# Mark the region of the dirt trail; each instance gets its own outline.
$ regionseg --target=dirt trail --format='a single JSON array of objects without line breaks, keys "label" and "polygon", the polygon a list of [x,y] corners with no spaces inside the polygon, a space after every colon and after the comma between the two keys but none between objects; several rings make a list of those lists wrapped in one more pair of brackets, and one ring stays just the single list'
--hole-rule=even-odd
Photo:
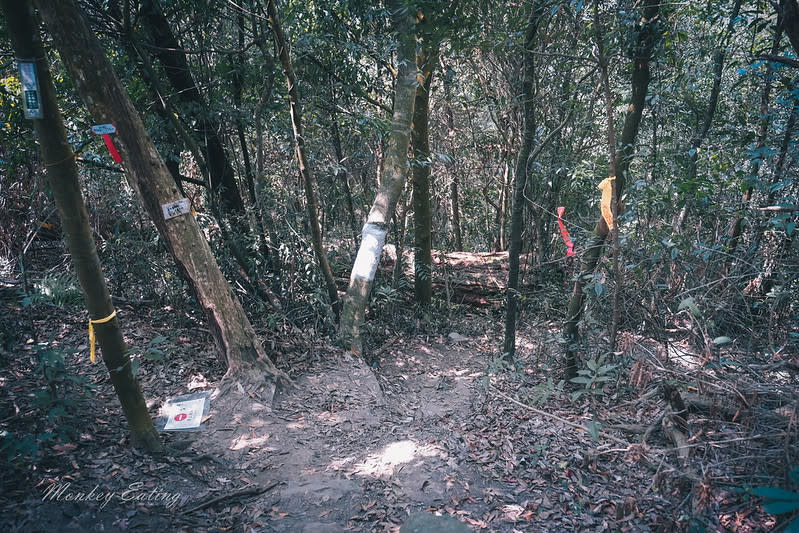
[{"label": "dirt trail", "polygon": [[[239,419],[226,423],[218,419],[209,425],[209,438],[200,436],[202,447],[214,446],[223,459],[251,471],[268,465],[258,483],[279,482],[270,501],[275,518],[266,528],[275,531],[313,531],[392,530],[413,511],[451,506],[451,501],[471,500],[473,492],[482,490],[481,474],[465,461],[464,449],[453,449],[447,441],[449,421],[464,421],[474,416],[473,404],[477,400],[486,357],[468,346],[469,341],[428,343],[421,338],[400,340],[388,351],[376,373],[358,358],[332,351],[313,372],[298,379],[295,388],[279,398],[273,411],[242,401],[236,409]],[[475,512],[485,510],[473,505]]]}]

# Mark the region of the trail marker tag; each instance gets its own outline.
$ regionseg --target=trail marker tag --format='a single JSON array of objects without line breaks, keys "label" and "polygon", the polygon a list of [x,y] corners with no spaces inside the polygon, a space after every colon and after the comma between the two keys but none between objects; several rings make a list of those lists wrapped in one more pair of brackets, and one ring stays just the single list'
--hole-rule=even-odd
[{"label": "trail marker tag", "polygon": [[190,201],[186,198],[181,198],[179,200],[167,203],[161,205],[165,221],[181,215],[187,214],[191,212]]},{"label": "trail marker tag", "polygon": [[116,132],[116,127],[112,124],[102,124],[100,125],[95,125],[91,127],[92,133],[99,135],[111,134]]},{"label": "trail marker tag", "polygon": [[194,400],[175,402],[168,405],[165,409],[168,419],[164,427],[165,430],[184,430],[198,428],[202,420],[205,400],[202,397]]},{"label": "trail marker tag", "polygon": [[556,211],[558,219],[557,219],[561,235],[564,242],[567,247],[566,256],[575,256],[574,245],[570,237],[568,230],[565,225],[562,218],[565,211],[565,207],[559,206]]},{"label": "trail marker tag", "polygon": [[116,132],[116,127],[112,124],[101,124],[99,125],[95,125],[90,128],[92,132],[97,135],[101,135],[105,144],[109,151],[113,159],[117,163],[122,163],[122,157],[113,143],[111,136],[111,134]]},{"label": "trail marker tag", "polygon": [[18,60],[17,62],[23,92],[24,112],[25,118],[30,119],[42,119],[43,117],[37,71],[36,65],[35,61],[26,61]]}]

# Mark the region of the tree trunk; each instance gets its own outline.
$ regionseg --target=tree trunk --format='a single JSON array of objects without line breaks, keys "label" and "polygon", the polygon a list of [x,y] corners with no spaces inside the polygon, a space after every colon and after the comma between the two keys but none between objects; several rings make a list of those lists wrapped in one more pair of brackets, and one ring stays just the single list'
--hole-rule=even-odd
[{"label": "tree trunk", "polygon": [[519,258],[521,250],[525,201],[524,196],[528,175],[528,160],[531,154],[535,133],[534,90],[535,61],[533,51],[537,31],[544,13],[544,8],[541,0],[536,0],[532,6],[527,25],[523,52],[524,70],[522,85],[523,111],[523,129],[521,143],[514,171],[513,203],[511,217],[509,257],[509,270],[506,294],[506,310],[503,355],[507,360],[512,360],[515,354],[516,325],[519,297]]},{"label": "tree trunk", "polygon": [[[687,182],[692,186],[696,183],[698,172],[697,168],[699,151],[711,128],[719,100],[722,78],[728,43],[732,35],[734,25],[738,18],[742,0],[736,0],[730,17],[720,43],[713,55],[713,83],[706,108],[703,115],[702,122],[698,124],[690,143],[690,148],[688,152],[689,160],[687,176]],[[679,234],[686,221],[691,205],[690,199],[688,199],[681,210],[674,225],[674,233]]]},{"label": "tree trunk", "polygon": [[343,166],[345,158],[343,152],[340,133],[337,120],[337,116],[335,112],[330,112],[332,141],[337,164],[341,170],[340,175],[340,179],[343,185],[350,227],[352,232],[354,245],[357,245],[358,233],[352,191],[350,187],[348,173],[347,169]]},{"label": "tree trunk", "polygon": [[778,26],[784,30],[788,37],[795,52],[799,54],[799,5],[796,0],[780,0],[779,5],[775,5],[778,16]]},{"label": "tree trunk", "polygon": [[235,173],[219,136],[220,126],[210,117],[205,100],[197,87],[183,49],[174,34],[157,0],[143,0],[140,9],[146,27],[150,34],[153,54],[160,62],[179,99],[189,108],[198,110],[193,117],[197,122],[196,136],[208,168],[213,199],[221,208],[223,214],[235,217],[236,227],[241,231],[247,229],[241,224],[246,218],[244,204],[235,177]]},{"label": "tree trunk", "polygon": [[[632,93],[618,146],[616,157],[615,186],[617,202],[615,213],[621,213],[619,201],[624,190],[628,172],[634,153],[635,143],[644,107],[650,79],[649,63],[656,38],[656,33],[659,4],[658,0],[646,0],[643,9],[643,15],[634,52],[632,79]],[[582,314],[585,297],[584,286],[591,278],[602,253],[609,229],[603,218],[599,217],[590,241],[581,259],[580,272],[574,283],[564,326],[564,340],[566,344],[565,377],[569,379],[577,375],[577,343],[579,339],[579,321]]]},{"label": "tree trunk", "polygon": [[318,213],[318,205],[313,177],[305,151],[305,142],[302,123],[302,112],[297,85],[297,80],[291,62],[284,33],[280,23],[275,0],[267,0],[267,10],[278,54],[287,84],[296,156],[300,173],[302,177],[306,200],[306,205],[315,253],[325,280],[329,300],[337,319],[339,314],[338,292],[332,270],[326,255]]},{"label": "tree trunk", "polygon": [[[760,119],[757,137],[755,144],[755,151],[761,153],[755,155],[750,161],[749,175],[745,181],[745,188],[742,197],[742,209],[747,209],[751,200],[754,187],[758,179],[765,156],[762,151],[766,144],[768,132],[771,121],[771,115],[769,111],[774,74],[774,63],[768,61],[760,104],[759,115]],[[734,257],[743,228],[744,217],[742,212],[735,216],[728,232],[728,242],[726,246],[727,254],[724,261],[723,275],[727,273]],[[783,30],[777,28],[772,44],[771,55],[778,55]]]},{"label": "tree trunk", "polygon": [[144,128],[142,121],[114,72],[97,39],[86,24],[74,0],[37,0],[37,5],[77,89],[97,123],[115,123],[117,130],[115,140],[120,146],[129,183],[137,193],[174,259],[177,267],[187,279],[205,314],[221,360],[228,366],[228,378],[240,377],[255,382],[256,387],[265,387],[263,394],[270,402],[277,384],[289,384],[287,377],[267,358],[241,305],[235,298],[194,218],[188,213],[167,220],[161,207],[180,199],[175,183]]},{"label": "tree trunk", "polygon": [[443,78],[445,105],[445,112],[447,128],[447,136],[450,140],[450,159],[446,164],[451,179],[450,188],[450,196],[452,220],[451,221],[454,238],[455,247],[455,251],[463,251],[462,234],[460,216],[459,170],[454,162],[454,136],[456,136],[454,115],[452,107],[451,96],[451,83],[449,73],[446,73]]},{"label": "tree trunk", "polygon": [[414,109],[416,88],[415,35],[413,28],[413,14],[400,6],[398,0],[393,0],[390,4],[393,22],[400,42],[397,52],[397,74],[391,130],[388,139],[381,183],[361,234],[361,242],[352,271],[342,312],[339,335],[341,344],[356,353],[362,353],[360,327],[364,319],[369,296],[390,221],[393,216],[406,179],[408,168],[408,159],[407,155]]},{"label": "tree trunk", "polygon": [[151,451],[159,451],[161,445],[138,383],[133,374],[127,350],[102,271],[88,219],[88,214],[82,197],[75,157],[69,144],[62,116],[59,110],[44,48],[39,38],[39,27],[34,21],[32,5],[28,1],[0,0],[0,6],[5,14],[8,29],[16,56],[21,59],[35,59],[41,95],[43,118],[34,120],[34,128],[40,143],[48,181],[58,210],[67,246],[82,289],[91,320],[101,320],[110,316],[114,318],[93,325],[111,381],[128,423],[132,446]]},{"label": "tree trunk", "polygon": [[417,57],[417,67],[423,79],[416,92],[413,117],[412,140],[414,161],[412,168],[413,203],[414,217],[414,292],[416,302],[424,306],[430,305],[432,297],[432,214],[430,192],[431,161],[430,156],[429,131],[430,92],[433,74],[438,54],[438,43],[423,43],[421,52]]}]

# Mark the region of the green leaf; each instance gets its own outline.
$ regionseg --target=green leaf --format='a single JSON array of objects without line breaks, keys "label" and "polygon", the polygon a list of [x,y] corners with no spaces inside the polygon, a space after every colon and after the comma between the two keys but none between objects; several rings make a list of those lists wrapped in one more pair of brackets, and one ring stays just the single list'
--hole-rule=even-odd
[{"label": "green leaf", "polygon": [[604,293],[604,285],[601,283],[595,283],[594,286],[595,295],[600,296]]},{"label": "green leaf", "polygon": [[799,502],[799,493],[782,489],[771,487],[759,487],[751,489],[752,494],[774,500],[790,500]]},{"label": "green leaf", "polygon": [[732,342],[732,338],[725,336],[720,336],[713,339],[712,343],[717,346],[722,346],[728,344]]},{"label": "green leaf", "polygon": [[592,371],[596,371],[597,367],[597,362],[593,359],[592,359],[588,361],[587,364],[588,369]]},{"label": "green leaf", "polygon": [[569,381],[573,383],[582,384],[588,384],[592,383],[592,378],[584,376],[577,376],[579,377],[571,378]]},{"label": "green leaf", "polygon": [[597,375],[598,374],[606,374],[615,369],[617,365],[615,364],[608,364],[600,367],[596,370]]},{"label": "green leaf", "polygon": [[763,505],[764,510],[769,513],[774,514],[781,514],[791,512],[799,508],[799,501],[778,501],[769,503]]},{"label": "green leaf", "polygon": [[701,316],[701,312],[693,297],[688,297],[681,301],[678,307],[678,310],[688,309],[694,316],[699,317]]},{"label": "green leaf", "polygon": [[589,433],[594,440],[599,440],[599,431],[602,426],[594,421],[592,419],[587,425]]}]

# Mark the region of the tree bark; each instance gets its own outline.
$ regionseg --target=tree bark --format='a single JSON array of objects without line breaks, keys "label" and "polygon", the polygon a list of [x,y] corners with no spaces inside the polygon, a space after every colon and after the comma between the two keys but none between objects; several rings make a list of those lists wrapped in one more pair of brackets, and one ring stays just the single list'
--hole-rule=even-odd
[{"label": "tree bark", "polygon": [[[727,44],[732,35],[733,28],[741,8],[742,0],[736,0],[730,17],[720,43],[713,55],[713,83],[701,123],[697,124],[694,134],[690,141],[690,148],[688,152],[689,159],[687,177],[688,184],[692,186],[697,181],[699,151],[707,136],[712,126],[719,100],[722,78],[727,49]],[[691,204],[690,199],[685,203],[673,225],[675,234],[679,234],[687,219]]]},{"label": "tree bark", "polygon": [[414,289],[415,299],[418,304],[425,306],[430,304],[432,297],[432,210],[430,192],[431,161],[430,156],[429,129],[430,94],[433,74],[438,54],[438,43],[425,43],[423,39],[421,52],[417,57],[417,68],[422,77],[422,81],[417,89],[415,97],[411,143],[413,147],[412,186],[414,218]]},{"label": "tree bark", "polygon": [[237,217],[236,226],[240,230],[244,229],[241,223],[246,217],[243,201],[235,177],[234,171],[219,135],[220,125],[210,117],[205,100],[197,87],[183,49],[174,34],[157,0],[142,0],[140,11],[151,37],[151,52],[160,62],[179,99],[190,109],[195,107],[196,113],[189,113],[197,122],[196,136],[208,168],[213,198],[221,208],[223,214]]},{"label": "tree bark", "polygon": [[37,0],[37,5],[76,87],[97,123],[115,123],[117,130],[115,141],[120,145],[128,181],[139,197],[173,257],[178,268],[187,280],[205,314],[221,360],[228,366],[227,377],[252,381],[269,403],[278,384],[289,384],[288,378],[267,358],[241,305],[235,298],[194,218],[187,214],[168,219],[163,216],[162,205],[181,199],[175,183],[145,130],[143,123],[105,56],[99,42],[83,19],[75,0]]},{"label": "tree bark", "polygon": [[[463,251],[462,233],[460,217],[460,210],[459,171],[453,161],[454,153],[450,153],[450,159],[445,166],[449,171],[451,180],[450,187],[450,196],[452,220],[451,221],[455,247],[455,251]],[[453,141],[456,134],[454,115],[451,99],[451,82],[449,72],[443,76],[443,81],[445,105],[445,112],[447,128],[447,136],[450,140],[450,152],[454,152],[455,143]]]},{"label": "tree bark", "polygon": [[[774,74],[773,62],[768,62],[766,69],[766,74],[760,103],[759,116],[759,125],[757,137],[755,143],[755,151],[761,151],[765,147],[769,128],[771,121],[771,115],[769,111]],[[727,273],[734,257],[743,228],[744,217],[742,212],[737,214],[730,226],[726,248],[728,255],[725,256],[723,274]],[[742,198],[742,209],[747,208],[751,200],[755,184],[758,179],[765,156],[761,153],[754,156],[750,161],[749,174],[745,182],[745,188]],[[782,30],[777,28],[772,44],[771,55],[775,55],[779,52]]]},{"label": "tree bark", "polygon": [[[632,78],[632,90],[631,99],[617,147],[615,177],[614,181],[616,201],[615,212],[621,213],[620,199],[634,154],[635,143],[643,112],[650,79],[649,63],[657,36],[656,31],[660,3],[656,0],[645,0],[642,20],[638,29],[638,37],[634,52]],[[581,259],[580,272],[575,280],[567,311],[564,327],[564,340],[566,344],[566,352],[564,373],[567,380],[577,375],[577,345],[579,338],[579,321],[582,314],[585,297],[584,286],[591,278],[602,254],[609,229],[603,218],[600,216],[588,245]]]},{"label": "tree bark", "polygon": [[302,121],[302,111],[297,84],[297,79],[292,66],[286,40],[280,23],[275,0],[267,0],[267,10],[278,54],[287,84],[291,118],[295,147],[295,151],[300,173],[302,177],[308,215],[315,253],[324,277],[330,304],[337,319],[339,314],[339,305],[338,292],[331,266],[327,258],[318,213],[318,203],[315,191],[315,184],[305,150],[305,142]]},{"label": "tree bark", "polygon": [[[0,0],[15,53],[19,59],[35,59],[41,95],[43,118],[34,120],[34,128],[40,143],[47,177],[58,211],[67,246],[82,289],[91,320],[100,320],[115,314],[89,224],[87,210],[82,196],[75,157],[69,144],[62,116],[59,110],[44,48],[39,38],[38,24],[34,23],[33,8],[29,1]],[[160,451],[161,445],[139,385],[132,372],[131,363],[120,327],[119,319],[115,317],[108,321],[94,325],[103,358],[129,427],[131,445],[150,451]]]},{"label": "tree bark", "polygon": [[524,196],[528,175],[528,160],[531,154],[536,129],[534,103],[534,86],[535,64],[533,51],[536,35],[544,13],[543,3],[537,0],[532,5],[525,33],[525,42],[522,54],[524,59],[524,71],[522,85],[523,128],[521,143],[514,171],[513,203],[511,217],[509,257],[509,270],[506,297],[505,331],[503,349],[503,357],[511,361],[515,355],[516,325],[519,297],[519,258],[521,250],[525,201]]},{"label": "tree bark", "polygon": [[390,3],[393,23],[400,42],[397,52],[397,74],[392,121],[387,145],[382,179],[373,204],[362,231],[361,242],[351,274],[342,312],[339,334],[339,339],[342,345],[356,353],[362,353],[360,330],[388,228],[404,185],[408,170],[408,149],[415,102],[416,84],[415,39],[413,14],[395,0]]}]

